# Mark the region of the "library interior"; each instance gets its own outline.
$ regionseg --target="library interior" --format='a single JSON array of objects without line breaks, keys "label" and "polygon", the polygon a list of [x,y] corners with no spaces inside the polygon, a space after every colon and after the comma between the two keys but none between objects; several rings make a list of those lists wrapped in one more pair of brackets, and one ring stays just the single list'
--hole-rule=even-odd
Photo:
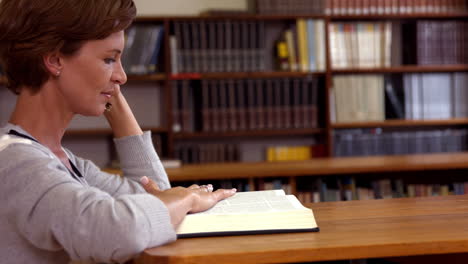
[{"label": "library interior", "polygon": [[[277,235],[271,238],[289,245],[280,249],[261,235],[252,237],[252,247],[248,248],[241,236],[200,239],[182,239],[173,244],[145,251],[134,263],[302,263],[312,261],[323,263],[468,263],[468,223],[461,222],[468,212],[468,0],[319,0],[165,1],[136,0],[138,15],[131,27],[126,30],[122,62],[129,81],[121,88],[142,128],[151,131],[154,146],[162,161],[172,185],[213,184],[214,188],[236,188],[240,192],[281,189],[297,197],[301,203],[313,209],[320,230],[315,238],[305,234]],[[77,155],[93,161],[105,171],[122,174],[113,141],[112,131],[103,117],[76,116],[67,130],[62,144]],[[6,89],[6,78],[0,76],[0,125],[7,122],[15,103],[15,95]],[[419,236],[413,227],[421,225],[431,234]],[[393,236],[385,228],[398,230]],[[201,244],[209,249],[199,251]],[[364,236],[352,239],[345,236]],[[283,254],[289,250],[294,256]]]}]

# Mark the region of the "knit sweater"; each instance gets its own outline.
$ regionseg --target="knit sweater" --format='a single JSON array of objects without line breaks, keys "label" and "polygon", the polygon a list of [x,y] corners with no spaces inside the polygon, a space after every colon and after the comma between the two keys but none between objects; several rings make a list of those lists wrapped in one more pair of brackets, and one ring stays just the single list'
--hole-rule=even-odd
[{"label": "knit sweater", "polygon": [[80,260],[98,262],[124,262],[147,248],[164,244],[176,240],[176,235],[166,206],[154,196],[146,193],[138,181],[141,176],[147,176],[156,181],[161,189],[171,188],[167,176],[157,154],[152,145],[150,131],[140,136],[131,136],[114,140],[121,163],[124,177],[103,172],[93,162],[74,156],[70,151],[65,150],[69,158],[83,177],[80,177],[70,170],[46,147],[35,141],[7,134],[12,129],[27,136],[33,137],[19,127],[9,124],[0,130],[0,235],[0,254],[2,263],[66,263],[72,260]]}]

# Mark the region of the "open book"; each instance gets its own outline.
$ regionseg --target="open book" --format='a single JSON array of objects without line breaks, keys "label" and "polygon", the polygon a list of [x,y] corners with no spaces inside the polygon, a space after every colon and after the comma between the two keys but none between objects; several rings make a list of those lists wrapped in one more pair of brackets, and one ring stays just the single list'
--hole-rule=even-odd
[{"label": "open book", "polygon": [[200,213],[188,214],[177,229],[178,238],[189,237],[231,235],[256,234],[319,231],[312,210],[303,206],[294,195],[286,195],[283,190],[240,192],[220,202],[210,209]]}]

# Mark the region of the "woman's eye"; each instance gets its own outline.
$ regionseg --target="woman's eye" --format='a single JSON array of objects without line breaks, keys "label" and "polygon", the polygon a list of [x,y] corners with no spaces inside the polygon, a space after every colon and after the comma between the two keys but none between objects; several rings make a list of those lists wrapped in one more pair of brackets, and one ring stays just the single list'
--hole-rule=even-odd
[{"label": "woman's eye", "polygon": [[116,60],[112,58],[107,58],[103,60],[106,62],[104,63],[109,64],[114,63]]}]

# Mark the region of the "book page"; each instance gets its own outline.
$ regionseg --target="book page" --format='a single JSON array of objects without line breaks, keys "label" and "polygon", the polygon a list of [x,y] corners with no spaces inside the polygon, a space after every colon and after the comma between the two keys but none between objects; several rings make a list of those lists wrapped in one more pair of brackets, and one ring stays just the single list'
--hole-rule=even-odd
[{"label": "book page", "polygon": [[304,209],[304,208],[294,195],[285,195],[284,190],[274,190],[270,191],[263,191],[241,192],[237,193],[233,196],[221,201],[212,208],[203,212],[194,214],[192,215],[223,214],[241,214],[258,213],[275,212],[296,210]]}]

